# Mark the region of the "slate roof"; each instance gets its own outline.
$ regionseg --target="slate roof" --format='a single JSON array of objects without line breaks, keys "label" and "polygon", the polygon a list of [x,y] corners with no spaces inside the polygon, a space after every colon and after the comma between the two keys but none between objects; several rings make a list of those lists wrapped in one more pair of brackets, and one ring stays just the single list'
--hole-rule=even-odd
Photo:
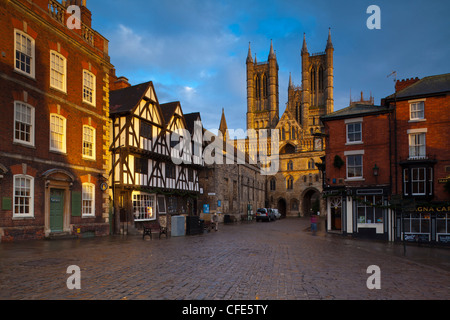
[{"label": "slate roof", "polygon": [[110,113],[111,115],[128,113],[132,111],[141,100],[145,94],[149,87],[153,85],[151,81],[145,83],[121,89],[112,91],[110,93]]},{"label": "slate roof", "polygon": [[348,118],[359,117],[367,115],[383,113],[390,111],[388,107],[372,105],[362,104],[355,103],[350,106],[332,113],[321,117],[320,119],[323,121]]},{"label": "slate roof", "polygon": [[[450,73],[445,74],[425,77],[417,82],[406,88],[397,92],[396,97],[398,99],[415,97],[441,93],[450,92]],[[395,99],[395,93],[385,98],[388,99]]]}]

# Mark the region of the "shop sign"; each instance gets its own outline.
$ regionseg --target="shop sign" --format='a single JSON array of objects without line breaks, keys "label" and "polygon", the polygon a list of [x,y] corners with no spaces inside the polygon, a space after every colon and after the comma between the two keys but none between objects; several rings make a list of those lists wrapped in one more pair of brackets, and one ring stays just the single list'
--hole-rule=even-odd
[{"label": "shop sign", "polygon": [[434,207],[428,206],[419,206],[416,208],[416,212],[430,212],[445,213],[449,213],[450,211],[450,206],[438,206]]},{"label": "shop sign", "polygon": [[448,178],[441,178],[443,179],[438,179],[438,183],[440,184],[444,184],[448,182],[450,179]]}]

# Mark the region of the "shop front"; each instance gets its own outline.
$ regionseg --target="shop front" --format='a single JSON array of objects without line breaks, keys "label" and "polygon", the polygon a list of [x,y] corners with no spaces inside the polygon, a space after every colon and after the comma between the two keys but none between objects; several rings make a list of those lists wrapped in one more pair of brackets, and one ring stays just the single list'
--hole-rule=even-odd
[{"label": "shop front", "polygon": [[450,203],[427,203],[429,204],[417,205],[410,211],[405,210],[397,215],[397,229],[396,240],[408,242],[433,243],[445,244],[450,245]]}]

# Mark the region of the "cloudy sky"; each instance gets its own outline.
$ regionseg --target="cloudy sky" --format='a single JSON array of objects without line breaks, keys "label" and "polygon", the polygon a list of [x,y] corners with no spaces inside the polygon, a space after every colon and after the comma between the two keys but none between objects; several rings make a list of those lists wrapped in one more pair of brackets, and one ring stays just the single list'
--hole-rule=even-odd
[{"label": "cloudy sky", "polygon": [[[279,65],[280,117],[284,111],[287,100],[287,89],[290,72],[295,85],[301,85],[301,44],[305,32],[310,53],[324,52],[330,27],[335,51],[334,59],[335,111],[349,105],[350,93],[355,100],[362,90],[367,97],[371,92],[377,105],[383,97],[393,93],[394,79],[387,76],[396,70],[398,79],[450,73],[450,0],[408,1],[361,0],[345,1],[321,0],[166,0],[162,1],[144,0],[89,0],[87,4],[93,15],[93,28],[105,36],[110,42],[110,55],[118,76],[126,76],[133,85],[152,80],[160,103],[180,100],[184,113],[200,112],[205,128],[218,128],[222,109],[224,107],[229,129],[246,129],[246,61],[249,41],[253,52],[260,62],[267,60],[272,38]],[[371,15],[367,13],[367,8],[373,4],[378,5],[381,11],[381,29],[367,29],[367,21]]]}]

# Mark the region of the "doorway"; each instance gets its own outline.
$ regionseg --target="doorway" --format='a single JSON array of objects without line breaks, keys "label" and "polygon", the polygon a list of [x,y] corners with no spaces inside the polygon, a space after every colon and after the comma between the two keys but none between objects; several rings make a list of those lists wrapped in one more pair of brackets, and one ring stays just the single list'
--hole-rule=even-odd
[{"label": "doorway", "polygon": [[314,189],[310,189],[305,192],[304,193],[302,203],[302,216],[307,217],[305,216],[310,216],[312,211],[315,215],[316,213],[321,211],[320,204],[320,194],[318,190]]},{"label": "doorway", "polygon": [[331,226],[331,230],[335,230],[339,231],[342,230],[342,198],[340,197],[334,197],[330,198],[330,208]]},{"label": "doorway", "polygon": [[278,203],[277,207],[279,212],[284,219],[286,216],[286,200],[282,198],[282,199],[279,200]]},{"label": "doorway", "polygon": [[51,189],[50,194],[50,229],[52,233],[58,233],[64,231],[64,207],[65,205],[64,200],[64,196],[65,190],[57,189]]}]

